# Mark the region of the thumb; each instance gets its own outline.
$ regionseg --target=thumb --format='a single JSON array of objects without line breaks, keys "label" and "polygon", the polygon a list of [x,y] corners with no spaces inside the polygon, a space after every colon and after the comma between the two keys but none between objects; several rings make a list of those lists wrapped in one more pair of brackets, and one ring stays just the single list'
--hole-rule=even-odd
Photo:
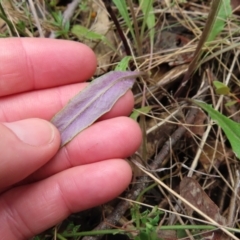
[{"label": "thumb", "polygon": [[27,119],[9,123],[0,123],[0,137],[1,135],[0,148],[1,155],[0,162],[0,190],[18,182],[26,177],[35,171],[51,159],[56,153],[60,145],[60,136],[57,130],[51,123],[41,119]]}]

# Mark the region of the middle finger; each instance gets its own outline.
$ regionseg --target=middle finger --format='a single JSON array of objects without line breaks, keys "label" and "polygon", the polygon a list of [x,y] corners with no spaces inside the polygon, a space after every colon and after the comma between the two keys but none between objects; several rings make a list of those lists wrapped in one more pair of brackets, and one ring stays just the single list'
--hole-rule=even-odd
[{"label": "middle finger", "polygon": [[[87,83],[80,83],[76,84],[69,85],[43,90],[39,90],[15,95],[7,97],[0,98],[1,107],[0,110],[0,121],[7,122],[16,121],[28,118],[41,118],[46,120],[50,120],[53,116],[65,106],[69,100],[85,87],[86,87]],[[119,99],[110,112],[104,115],[103,119],[114,117],[122,115],[126,116],[129,115],[133,107],[134,102],[132,93],[129,90],[126,94]]]}]

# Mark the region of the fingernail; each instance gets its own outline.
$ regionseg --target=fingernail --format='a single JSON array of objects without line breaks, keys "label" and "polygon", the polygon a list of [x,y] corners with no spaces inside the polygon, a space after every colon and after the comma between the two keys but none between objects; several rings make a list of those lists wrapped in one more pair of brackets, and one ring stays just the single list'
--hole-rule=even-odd
[{"label": "fingernail", "polygon": [[53,126],[48,122],[44,120],[36,119],[25,119],[27,120],[23,120],[9,123],[4,123],[5,127],[6,126],[13,131],[18,138],[23,142],[32,146],[41,146],[46,145],[52,142],[54,138],[55,132]]}]

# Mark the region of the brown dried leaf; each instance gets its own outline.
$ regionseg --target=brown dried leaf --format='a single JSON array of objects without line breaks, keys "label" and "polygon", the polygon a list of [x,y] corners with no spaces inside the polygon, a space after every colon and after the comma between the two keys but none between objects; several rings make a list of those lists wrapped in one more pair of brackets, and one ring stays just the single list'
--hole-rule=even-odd
[{"label": "brown dried leaf", "polygon": [[[107,41],[113,46],[117,45],[116,44],[114,37],[113,31],[110,30],[110,22],[107,11],[104,4],[101,0],[96,0],[98,1],[93,1],[92,6],[92,10],[97,13],[97,15],[93,24],[91,26],[89,30],[102,35],[106,37]],[[95,55],[96,53],[98,64],[98,68],[95,74],[96,75],[104,74],[108,67],[111,63],[111,58],[113,54],[112,50],[109,45],[108,45],[102,41],[98,44],[91,42],[87,44],[92,48],[93,48]]]},{"label": "brown dried leaf", "polygon": [[189,127],[190,132],[189,130],[187,133],[188,134],[192,135],[192,133],[199,136],[203,136],[204,132],[205,132],[206,126],[204,126],[204,123],[207,118],[207,116],[204,111],[203,112],[200,108],[196,116],[193,126]]},{"label": "brown dried leaf", "polygon": [[[203,190],[201,186],[199,184],[195,179],[188,177],[184,177],[180,184],[180,195],[197,208],[205,214],[207,215],[215,221],[222,225],[226,225],[226,219],[220,214],[218,206],[215,204]],[[193,210],[187,205],[185,207],[189,214],[192,214]]]},{"label": "brown dried leaf", "polygon": [[[233,155],[233,151],[232,150],[225,147],[224,151],[221,143],[219,141],[216,146],[216,141],[207,141],[205,145],[204,146],[199,159],[200,162],[203,166],[206,172],[209,168],[211,166],[219,167],[219,165],[223,163],[226,157],[230,157]],[[226,152],[226,156],[225,157],[224,152]]]}]

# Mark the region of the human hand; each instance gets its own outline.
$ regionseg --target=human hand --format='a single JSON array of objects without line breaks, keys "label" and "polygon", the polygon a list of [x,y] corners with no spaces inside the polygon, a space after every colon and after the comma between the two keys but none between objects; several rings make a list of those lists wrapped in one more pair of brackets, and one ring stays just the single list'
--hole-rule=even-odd
[{"label": "human hand", "polygon": [[59,40],[41,39],[0,39],[0,123],[0,134],[1,138],[0,145],[0,226],[0,235],[2,239],[27,239],[58,223],[70,214],[107,202],[120,194],[128,185],[131,179],[131,167],[121,159],[129,156],[137,149],[141,141],[141,132],[137,124],[126,116],[131,112],[133,105],[133,97],[130,91],[118,101],[110,112],[106,114],[96,123],[82,132],[67,145],[59,150],[60,136],[56,128],[48,122],[67,102],[73,96],[86,86],[86,83],[81,83],[90,77],[95,70],[96,62],[94,55],[90,49],[79,43]]}]

